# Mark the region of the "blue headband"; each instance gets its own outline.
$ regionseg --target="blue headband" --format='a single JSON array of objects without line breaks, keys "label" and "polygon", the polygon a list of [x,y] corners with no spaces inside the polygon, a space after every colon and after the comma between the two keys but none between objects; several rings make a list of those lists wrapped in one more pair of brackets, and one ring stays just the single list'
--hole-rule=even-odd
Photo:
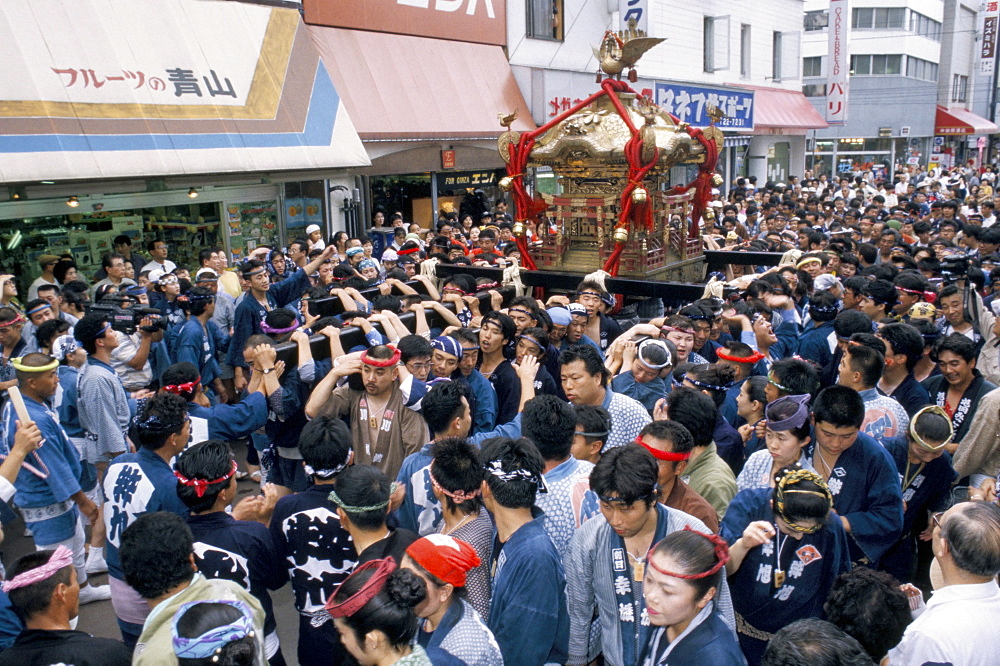
[{"label": "blue headband", "polygon": [[554,307],[547,310],[551,320],[554,325],[567,326],[571,323],[571,316],[568,310],[563,307]]},{"label": "blue headband", "polygon": [[461,359],[463,355],[463,350],[459,342],[455,339],[449,336],[439,336],[430,341],[431,348],[456,357],[456,358]]},{"label": "blue headband", "polygon": [[[172,641],[175,654],[180,659],[207,659],[216,655],[225,645],[249,636],[254,636],[252,611],[240,600],[213,600],[211,601],[194,601],[183,604],[174,615],[172,623]],[[215,603],[233,606],[240,611],[240,617],[230,624],[213,628],[195,638],[185,638],[178,635],[178,623],[181,617],[194,606],[205,603]]]},{"label": "blue headband", "polygon": [[148,290],[146,286],[136,286],[127,287],[126,292],[129,295],[136,296],[140,295],[147,294]]}]

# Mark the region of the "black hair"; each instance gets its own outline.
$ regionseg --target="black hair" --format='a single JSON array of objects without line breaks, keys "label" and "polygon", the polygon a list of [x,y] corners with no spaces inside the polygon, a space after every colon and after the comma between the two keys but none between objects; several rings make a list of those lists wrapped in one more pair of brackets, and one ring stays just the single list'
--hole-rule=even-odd
[{"label": "black hair", "polygon": [[[538,450],[532,442],[524,438],[515,439],[504,437],[494,437],[481,442],[480,461],[485,471],[484,478],[496,502],[502,507],[509,509],[530,508],[534,506],[538,489],[538,481],[543,473],[544,461]],[[521,476],[505,481],[489,471],[497,467],[505,473],[521,470],[536,478],[525,478]]]},{"label": "black hair", "polygon": [[[676,360],[676,353],[668,357],[668,351],[663,345],[657,344],[650,344],[642,347],[641,352],[637,349],[637,357],[643,364],[654,366],[661,366],[669,360]],[[666,342],[665,338],[661,341]]]},{"label": "black hair", "polygon": [[816,424],[825,423],[838,428],[861,428],[865,415],[864,402],[859,393],[853,389],[845,386],[834,385],[821,390],[813,402],[812,411]]},{"label": "black hair", "polygon": [[718,389],[710,389],[699,385],[698,389],[708,391],[716,407],[720,408],[725,401],[729,387],[736,378],[736,370],[728,365],[697,364],[689,369],[686,374],[693,376],[697,381],[714,386],[719,387]]},{"label": "black hair", "polygon": [[[196,638],[216,628],[233,624],[243,615],[242,611],[233,605],[206,601],[189,607],[177,620],[177,635],[183,638]],[[178,657],[177,661],[180,666],[251,666],[256,663],[257,645],[255,637],[249,635],[225,644],[211,657],[199,659]]]},{"label": "black hair", "polygon": [[652,421],[646,424],[639,433],[640,437],[649,435],[657,439],[671,442],[671,452],[682,454],[690,452],[694,447],[693,437],[686,427],[675,421],[661,420],[663,421]]},{"label": "black hair", "polygon": [[583,432],[594,433],[604,433],[604,435],[599,437],[595,436],[585,436],[584,439],[589,445],[596,441],[604,441],[610,433],[612,425],[612,420],[610,415],[603,407],[588,405],[573,405],[577,425],[583,427]]},{"label": "black hair", "polygon": [[845,352],[849,356],[848,365],[851,371],[860,373],[862,384],[866,389],[875,387],[885,368],[885,360],[883,355],[873,348],[863,344],[849,344]]},{"label": "black hair", "polygon": [[961,358],[967,363],[973,361],[976,357],[976,349],[975,344],[969,338],[962,334],[958,333],[953,333],[949,335],[940,337],[935,345],[931,355],[932,360],[937,363],[941,353],[947,351]]},{"label": "black hair", "polygon": [[550,343],[547,333],[543,328],[532,326],[522,330],[520,337],[526,337],[539,343],[541,353],[540,362],[544,360],[547,354],[547,349]]},{"label": "black hair", "polygon": [[908,600],[899,583],[891,574],[860,566],[835,578],[823,608],[826,619],[857,640],[876,664],[900,641],[911,619]]},{"label": "black hair", "polygon": [[748,394],[751,402],[759,402],[763,407],[767,402],[765,388],[768,382],[766,376],[751,376],[745,381],[748,388]]},{"label": "black hair", "polygon": [[187,413],[187,401],[180,396],[170,393],[158,393],[147,400],[140,408],[130,428],[129,435],[131,440],[140,448],[154,451],[163,447],[171,436],[181,433],[188,418]]},{"label": "black hair", "polygon": [[500,329],[504,344],[514,339],[516,335],[516,326],[513,320],[506,314],[496,311],[492,311],[483,316],[482,321],[481,328],[487,323],[492,323]]},{"label": "black hair", "polygon": [[874,666],[874,662],[857,640],[847,634],[830,622],[814,618],[808,618],[793,622],[775,633],[768,644],[761,662],[762,666],[801,666],[805,664],[812,666]]},{"label": "black hair", "polygon": [[945,442],[951,436],[952,432],[951,424],[949,420],[941,414],[934,412],[924,412],[915,417],[912,425],[917,434],[922,440],[939,444]]},{"label": "black hair", "polygon": [[606,367],[601,359],[600,354],[594,347],[584,344],[575,344],[560,353],[558,361],[560,366],[565,366],[579,360],[583,362],[585,370],[590,376],[601,374],[601,382],[602,386],[606,385],[610,377],[610,372]]},{"label": "black hair", "polygon": [[[353,507],[363,507],[374,506],[388,502],[390,495],[390,481],[382,471],[370,465],[351,465],[338,475],[334,487],[336,494],[344,504]],[[362,530],[375,530],[385,525],[388,508],[388,504],[384,507],[360,512],[345,511],[351,522]]]},{"label": "black hair", "polygon": [[314,471],[331,470],[346,464],[351,453],[353,442],[350,431],[345,423],[340,419],[323,415],[319,415],[308,422],[303,428],[299,438],[299,451],[302,456],[303,463],[311,467]]},{"label": "black hair", "polygon": [[[797,481],[790,481],[785,486],[784,509],[780,516],[788,522],[793,523],[811,519],[824,524],[829,517],[832,506],[832,502],[815,482],[808,479],[801,479]],[[797,464],[793,466],[782,468],[775,476],[776,485],[772,492],[772,500],[777,514],[778,500],[778,480],[794,470],[800,469]],[[788,489],[806,491],[790,493]]]},{"label": "black hair", "polygon": [[576,417],[571,405],[553,395],[539,395],[528,401],[524,406],[521,425],[522,435],[532,441],[545,461],[561,461],[570,455],[573,440]]},{"label": "black hair", "polygon": [[[669,557],[674,563],[673,569],[677,574],[694,575],[706,573],[719,564],[719,560],[715,550],[715,544],[704,534],[691,530],[677,530],[670,533],[655,545],[651,556]],[[725,567],[720,567],[714,574],[684,581],[695,589],[695,600],[700,601],[714,587],[718,593]]]},{"label": "black hair", "polygon": [[191,561],[193,553],[193,534],[184,519],[172,512],[161,511],[143,514],[123,531],[119,548],[119,557],[125,580],[143,599],[150,600],[161,597],[182,583],[189,582],[194,577],[195,569]]},{"label": "black hair", "polygon": [[[775,401],[766,405],[765,411],[765,415],[769,421],[783,421],[790,418],[795,415],[799,408],[795,402],[790,401],[786,401],[779,404]],[[811,431],[811,424],[807,418],[804,423],[798,427],[787,429],[791,434],[800,440],[807,439]]]},{"label": "black hair", "polygon": [[[189,479],[217,480],[231,472],[234,456],[226,443],[218,440],[209,440],[197,443],[183,451],[177,458],[175,468],[178,473]],[[178,482],[176,488],[177,496],[188,508],[193,513],[201,513],[212,509],[219,494],[229,487],[230,480],[204,486],[200,497],[195,488]]]},{"label": "black hair", "polygon": [[[447,491],[453,493],[459,492],[472,493],[479,490],[484,476],[477,449],[464,438],[458,437],[447,437],[435,441],[431,449],[434,479]],[[470,514],[476,511],[481,502],[478,498],[457,502],[446,494],[444,501],[448,508]]]},{"label": "black hair", "polygon": [[124,256],[118,253],[114,252],[109,252],[102,255],[101,262],[101,266],[105,271],[112,266],[113,261],[116,259],[120,259],[124,261]]},{"label": "black hair", "polygon": [[[265,314],[264,323],[273,329],[286,329],[298,324],[296,314],[287,308],[275,308]],[[277,342],[283,341],[282,336],[291,336],[291,332],[287,334],[282,334],[278,336]]]},{"label": "black hair", "polygon": [[834,321],[839,311],[837,308],[838,300],[833,294],[828,291],[815,291],[810,298],[810,317],[816,322]]},{"label": "black hair", "polygon": [[35,335],[36,340],[40,348],[50,348],[53,340],[58,336],[67,333],[71,327],[67,321],[60,319],[52,319],[44,322],[36,328]]},{"label": "black hair", "polygon": [[658,500],[658,465],[651,453],[639,445],[630,444],[625,446],[613,448],[604,454],[592,470],[590,476],[590,488],[600,497],[616,497],[628,506],[640,501],[644,502],[647,508],[652,507]]},{"label": "black hair", "polygon": [[712,443],[718,414],[718,409],[712,399],[699,391],[685,387],[677,387],[667,396],[667,408],[669,420],[676,421],[687,428],[690,432],[694,440],[695,446],[707,446]]},{"label": "black hair", "polygon": [[444,287],[451,283],[467,294],[472,294],[476,292],[476,282],[474,277],[468,274],[458,273],[445,278]]},{"label": "black hair", "polygon": [[430,432],[433,436],[446,432],[451,422],[463,413],[462,397],[469,399],[469,391],[464,383],[457,381],[448,381],[435,384],[421,401],[421,413],[428,425]]},{"label": "black hair", "polygon": [[478,347],[480,343],[478,332],[470,328],[463,328],[465,327],[452,331],[450,336],[456,339],[460,342],[464,342]]},{"label": "black hair", "polygon": [[924,342],[919,331],[912,325],[905,323],[893,323],[884,325],[879,329],[879,336],[891,346],[894,354],[902,354],[906,356],[906,370],[912,371],[921,357],[924,349]]},{"label": "black hair", "polygon": [[940,532],[941,538],[946,541],[955,566],[962,570],[979,577],[994,578],[1000,573],[1000,506],[993,503],[981,502],[969,502],[962,505],[962,510],[954,512],[943,519]]},{"label": "black hair", "polygon": [[[194,364],[185,361],[176,363],[168,367],[161,376],[161,386],[176,386],[189,383],[199,379],[199,370]],[[196,386],[189,392],[183,392],[179,394],[184,400],[190,401],[194,398]]]},{"label": "black hair", "polygon": [[[408,569],[397,569],[388,576],[379,592],[360,609],[341,619],[354,632],[356,641],[363,645],[366,634],[378,630],[386,636],[390,645],[398,650],[411,644],[418,630],[419,622],[414,608],[426,598],[426,584],[417,574]],[[372,576],[374,569],[366,569],[352,574],[335,590],[334,603],[341,603],[359,592]]]},{"label": "black hair", "polygon": [[373,311],[386,311],[394,313],[398,315],[401,311],[402,305],[401,299],[397,296],[390,294],[378,294],[372,298],[371,302]]},{"label": "black hair", "polygon": [[241,276],[245,279],[249,279],[248,274],[260,268],[265,268],[266,264],[262,261],[258,260],[245,260],[240,266]]},{"label": "black hair", "polygon": [[[61,584],[69,586],[71,582],[73,565],[69,564],[56,572],[48,578],[11,590],[8,594],[11,605],[22,622],[26,622],[32,617],[45,612],[50,607],[52,596],[57,586]],[[11,580],[18,575],[37,568],[49,562],[55,551],[51,550],[42,550],[22,555],[7,572],[7,580]]]},{"label": "black hair", "polygon": [[67,273],[72,269],[77,269],[78,267],[76,263],[72,260],[66,259],[61,259],[56,265],[53,270],[53,275],[60,284],[64,284]]},{"label": "black hair", "polygon": [[845,339],[858,332],[868,333],[872,333],[872,321],[870,317],[861,311],[852,309],[841,311],[834,320],[834,330],[837,337]]},{"label": "black hair", "polygon": [[[94,313],[92,314],[87,314],[77,322],[74,328],[74,336],[89,355],[96,354],[96,344],[97,338],[107,322],[107,319],[102,315]],[[2,309],[0,309],[0,315],[2,315]]]}]

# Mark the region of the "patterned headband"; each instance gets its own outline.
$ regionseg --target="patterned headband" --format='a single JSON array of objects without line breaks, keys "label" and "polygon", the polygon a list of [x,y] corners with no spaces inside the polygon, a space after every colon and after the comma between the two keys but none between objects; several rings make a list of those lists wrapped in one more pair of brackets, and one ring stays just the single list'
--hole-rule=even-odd
[{"label": "patterned headband", "polygon": [[909,289],[898,286],[895,286],[896,290],[906,293],[920,296],[927,302],[933,304],[935,301],[937,296],[934,292]]},{"label": "patterned headband", "polygon": [[225,482],[232,478],[235,474],[238,468],[237,462],[233,459],[230,471],[226,474],[218,478],[209,480],[197,478],[191,478],[185,477],[180,471],[175,471],[174,475],[182,485],[195,488],[195,495],[199,498],[203,497],[209,485],[213,485]]},{"label": "patterned headband", "polygon": [[695,331],[692,329],[663,325],[660,330],[667,333],[672,332],[677,332],[690,335],[695,335]]},{"label": "patterned headband", "polygon": [[153,431],[168,431],[172,432],[182,427],[189,418],[185,413],[184,419],[175,424],[169,424],[160,419],[159,415],[155,413],[148,414],[144,416],[138,412],[131,422],[133,426],[140,430]]},{"label": "patterned headband", "polygon": [[525,480],[535,482],[539,492],[546,493],[548,492],[544,482],[543,476],[522,468],[517,468],[510,471],[503,471],[502,460],[497,459],[488,462],[484,468],[487,473],[505,483],[520,480]]},{"label": "patterned headband", "polygon": [[[246,637],[254,637],[252,611],[242,601],[217,599],[209,601],[194,601],[183,604],[174,615],[172,623],[172,643],[175,655],[182,659],[212,659],[217,662],[223,646]],[[215,627],[194,638],[179,637],[178,630],[179,619],[192,607],[204,603],[212,603],[229,605],[240,610],[240,616],[230,624]]]},{"label": "patterned headband", "polygon": [[809,407],[810,395],[806,394],[800,395],[789,395],[781,397],[768,404],[766,408],[766,413],[770,413],[774,407],[788,403],[794,403],[796,406],[796,411],[789,416],[782,420],[769,418],[767,422],[767,429],[777,432],[787,431],[795,428],[799,428],[809,419]]},{"label": "patterned headband", "polygon": [[[663,575],[688,580],[695,580],[709,577],[720,571],[730,559],[729,547],[725,540],[721,537],[717,535],[703,533],[693,529],[689,526],[685,526],[682,530],[693,532],[703,537],[713,544],[716,563],[708,570],[704,572],[696,574],[683,574],[669,571],[656,565],[652,557],[647,558],[648,564],[656,571]],[[655,544],[650,550],[654,553],[658,544]]]},{"label": "patterned headband", "polygon": [[[359,611],[381,591],[384,583],[397,566],[395,561],[391,556],[383,559],[378,559],[367,562],[356,568],[352,574],[331,594],[325,606],[327,613],[334,618],[351,616]],[[374,569],[373,574],[361,587],[356,593],[338,604],[334,602],[338,592],[351,578],[368,569]]]},{"label": "patterned headband", "polygon": [[52,554],[47,562],[39,566],[21,573],[2,584],[3,593],[8,593],[13,590],[25,587],[48,579],[63,568],[73,565],[73,553],[63,545],[59,545]]},{"label": "patterned headband", "polygon": [[718,391],[720,392],[728,390],[729,386],[727,385],[723,386],[717,385],[691,378],[690,376],[685,375],[684,380],[693,384],[698,387],[707,389],[713,391]]},{"label": "patterned headband", "polygon": [[330,491],[327,498],[348,514],[355,513],[360,513],[379,510],[387,508],[389,504],[391,496],[395,493],[399,486],[398,482],[391,482],[389,490],[389,498],[376,504],[368,506],[355,506],[346,504],[337,494],[335,490]]},{"label": "patterned headband", "polygon": [[4,322],[0,323],[0,328],[5,328],[16,324],[25,323],[26,319],[20,314],[17,314],[15,318],[8,322]]},{"label": "patterned headband", "polygon": [[[657,339],[649,338],[639,343],[637,350],[638,357],[642,363],[651,369],[656,370],[662,369],[672,365],[672,358],[669,350],[663,341]],[[655,364],[643,358],[644,350],[652,347],[656,347],[662,349],[666,355],[666,359],[663,363]]]}]

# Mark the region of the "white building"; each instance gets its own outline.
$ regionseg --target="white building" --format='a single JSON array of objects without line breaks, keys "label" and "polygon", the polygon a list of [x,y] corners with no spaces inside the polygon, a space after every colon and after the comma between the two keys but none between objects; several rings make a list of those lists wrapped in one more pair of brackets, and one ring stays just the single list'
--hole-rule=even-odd
[{"label": "white building", "polygon": [[[982,40],[982,20],[979,0],[857,0],[851,3],[849,47],[851,67],[847,123],[815,132],[815,141],[811,141],[805,163],[817,173],[845,173],[868,169],[891,178],[893,164],[898,168],[954,164],[972,157],[979,138],[998,129],[980,114],[987,114],[992,75],[979,76]],[[803,90],[819,111],[824,110],[828,67],[829,0],[806,0],[803,47]]]},{"label": "white building", "polygon": [[733,101],[728,105],[734,123],[746,125],[752,119],[752,129],[726,127],[726,146],[719,167],[729,181],[740,175],[755,175],[760,183],[786,180],[789,175],[803,175],[806,137],[810,129],[826,125],[801,93],[801,41],[803,26],[803,3],[799,0],[771,0],[753,3],[736,0],[711,0],[692,4],[652,0],[585,0],[576,3],[563,0],[508,0],[508,57],[516,78],[537,124],[542,124],[596,90],[597,62],[592,51],[606,29],[619,29],[622,9],[641,8],[649,14],[645,18],[648,35],[667,39],[647,53],[638,64],[639,79],[632,88],[652,93],[660,105],[695,125],[706,124],[694,101],[687,108],[680,105],[686,94],[696,100],[699,93]]}]

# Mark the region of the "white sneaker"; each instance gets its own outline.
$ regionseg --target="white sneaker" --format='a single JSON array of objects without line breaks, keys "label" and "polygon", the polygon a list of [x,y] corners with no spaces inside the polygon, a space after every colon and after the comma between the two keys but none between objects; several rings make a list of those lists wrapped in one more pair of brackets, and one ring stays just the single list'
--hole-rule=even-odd
[{"label": "white sneaker", "polygon": [[99,549],[91,548],[89,555],[86,562],[86,573],[89,575],[94,575],[106,573],[108,572],[108,565],[102,553]]},{"label": "white sneaker", "polygon": [[81,588],[79,596],[79,604],[82,605],[97,601],[107,600],[111,597],[109,585],[96,586],[88,585]]}]

